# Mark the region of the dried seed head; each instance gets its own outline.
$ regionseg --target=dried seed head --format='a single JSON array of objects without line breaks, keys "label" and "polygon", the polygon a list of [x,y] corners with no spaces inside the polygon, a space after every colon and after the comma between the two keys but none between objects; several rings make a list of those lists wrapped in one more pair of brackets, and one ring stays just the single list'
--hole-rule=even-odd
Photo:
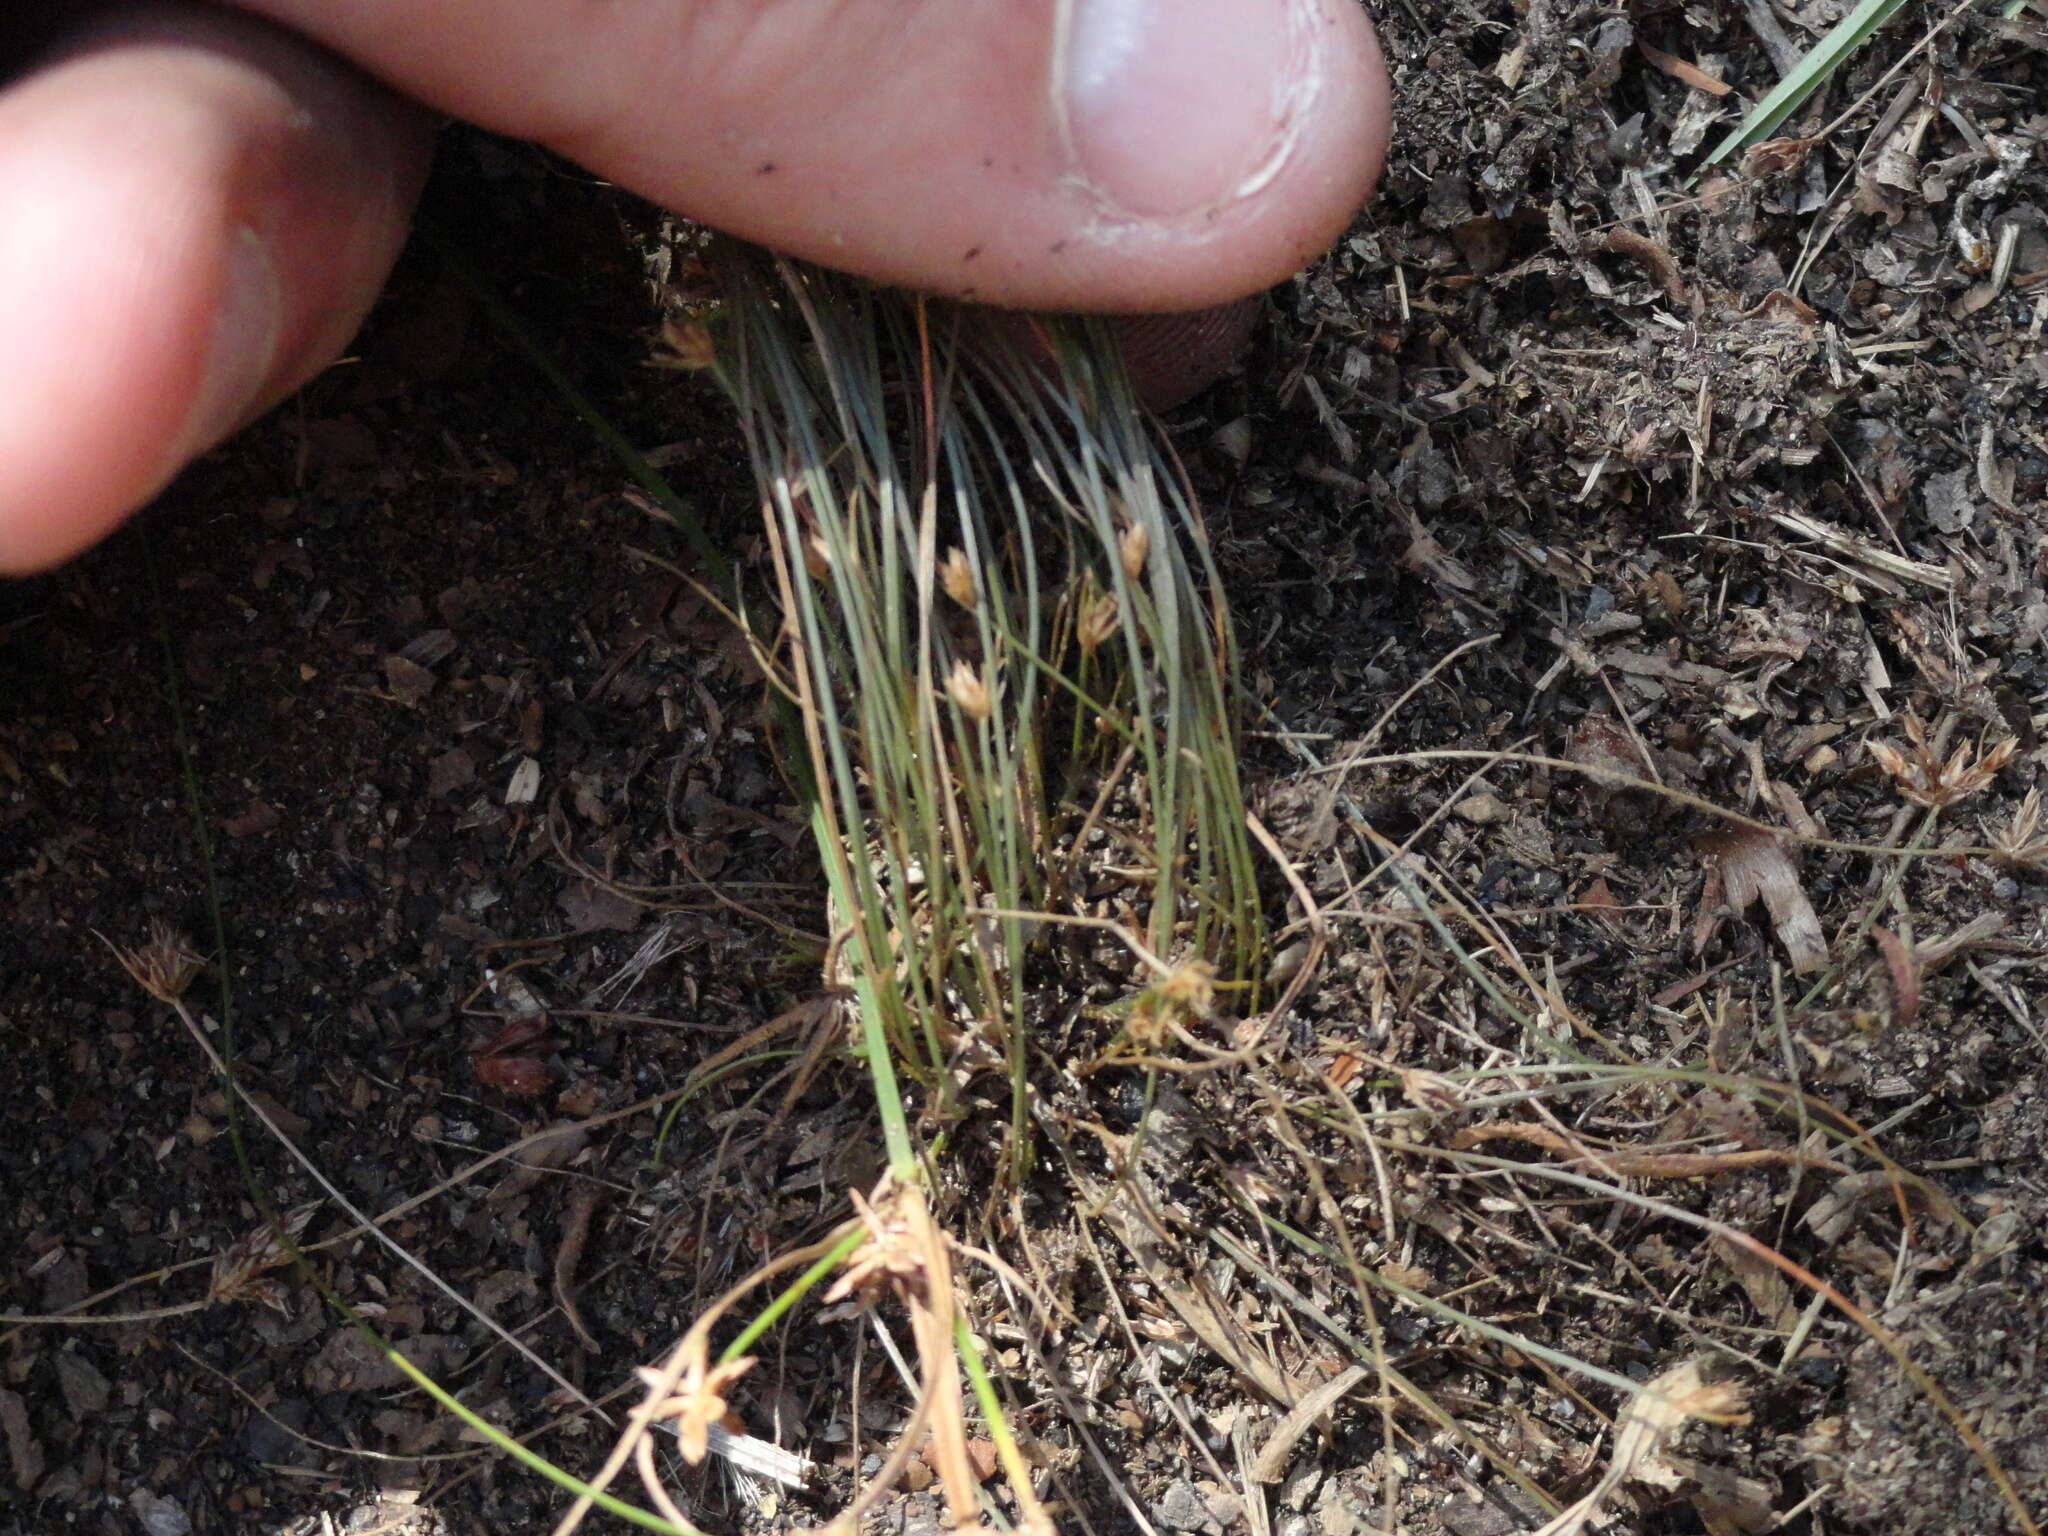
[{"label": "dried seed head", "polygon": [[2044,808],[2040,789],[2029,790],[2007,824],[1996,832],[1987,834],[2000,862],[2018,870],[2048,870],[2048,835],[2043,832]]},{"label": "dried seed head", "polygon": [[1164,1006],[1156,991],[1147,991],[1138,997],[1130,1013],[1126,1028],[1129,1041],[1142,1051],[1157,1052],[1166,1045],[1169,1035],[1170,1010]]},{"label": "dried seed head", "polygon": [[1100,592],[1084,599],[1076,624],[1076,636],[1084,652],[1090,655],[1117,632],[1119,618],[1119,605],[1113,593]]},{"label": "dried seed head", "polygon": [[1133,581],[1141,580],[1146,567],[1149,553],[1149,532],[1144,524],[1133,522],[1123,529],[1118,538],[1118,550],[1121,566],[1127,578]]},{"label": "dried seed head", "polygon": [[960,607],[971,612],[977,607],[977,589],[974,571],[964,551],[958,547],[952,547],[948,552],[940,567],[940,579],[945,592]]},{"label": "dried seed head", "polygon": [[852,1200],[867,1231],[867,1240],[850,1256],[841,1275],[821,1298],[828,1304],[852,1298],[869,1307],[891,1291],[907,1299],[923,1290],[929,1282],[930,1263],[936,1242],[923,1201],[885,1177],[870,1200],[853,1191]]},{"label": "dried seed head", "polygon": [[203,968],[205,961],[172,926],[161,920],[152,920],[149,938],[145,943],[130,949],[124,949],[101,936],[123,968],[138,985],[160,1001],[170,1003],[179,998]]},{"label": "dried seed head", "polygon": [[215,1256],[207,1295],[208,1302],[254,1301],[290,1318],[292,1314],[289,1290],[281,1283],[264,1275],[292,1261],[294,1246],[319,1206],[305,1205],[285,1216],[281,1231],[266,1224],[251,1230]]},{"label": "dried seed head", "polygon": [[[722,1424],[729,1410],[727,1396],[736,1381],[756,1364],[756,1357],[744,1356],[714,1365],[708,1362],[706,1343],[700,1336],[692,1335],[685,1345],[687,1365],[673,1391],[659,1398],[652,1412],[657,1419],[674,1419],[679,1446],[686,1463],[699,1465],[708,1453],[710,1427]],[[641,1366],[634,1372],[653,1395],[663,1393],[668,1373]]]},{"label": "dried seed head", "polygon": [[1161,1048],[1174,1025],[1208,1017],[1214,1006],[1217,972],[1213,964],[1200,958],[1180,962],[1138,996],[1127,1027],[1131,1040],[1147,1051]]},{"label": "dried seed head", "polygon": [[946,689],[948,696],[963,714],[976,721],[983,721],[991,716],[993,709],[990,693],[978,670],[965,660],[955,662],[947,680]]},{"label": "dried seed head", "polygon": [[804,541],[803,556],[806,569],[812,578],[822,580],[831,572],[831,562],[828,548],[820,535],[811,534]]},{"label": "dried seed head", "polygon": [[679,317],[667,320],[663,325],[660,339],[661,351],[654,360],[657,366],[692,371],[708,369],[716,363],[716,349],[709,328],[699,319]]},{"label": "dried seed head", "polygon": [[1213,1009],[1217,974],[1216,967],[1205,959],[1191,959],[1178,964],[1155,985],[1161,1000],[1182,1012],[1195,1017],[1204,1017]]},{"label": "dried seed head", "polygon": [[1943,809],[1988,787],[2017,754],[2017,739],[2009,737],[1983,751],[1971,742],[1962,742],[1944,762],[1928,739],[1924,723],[1909,711],[1902,719],[1910,750],[1903,752],[1885,742],[1873,740],[1866,744],[1870,756],[1893,781],[1899,794],[1908,801],[1933,810]]}]

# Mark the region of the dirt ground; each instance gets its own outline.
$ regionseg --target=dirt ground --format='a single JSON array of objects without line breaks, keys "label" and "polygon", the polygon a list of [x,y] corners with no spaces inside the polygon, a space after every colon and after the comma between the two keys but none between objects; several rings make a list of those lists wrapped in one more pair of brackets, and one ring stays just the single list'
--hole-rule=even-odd
[{"label": "dirt ground", "polygon": [[[1117,1073],[1056,1082],[1067,1124],[1152,1125],[1146,1189],[1229,1326],[1213,1341],[1115,1224],[1075,1215],[1101,1149],[1069,1145],[1007,1211],[966,1223],[1035,1268],[1051,1322],[972,1281],[1021,1426],[1072,1529],[1298,1536],[1516,1532],[1590,1493],[1612,1532],[2018,1531],[1987,1458],[2038,1520],[2048,1513],[2048,817],[2038,821],[2048,719],[2048,62],[2043,17],[1911,5],[1758,155],[1691,178],[1703,152],[1844,7],[1709,3],[1662,9],[1405,0],[1382,18],[1401,124],[1383,193],[1329,260],[1283,291],[1248,363],[1170,423],[1208,507],[1257,700],[1244,755],[1253,800],[1302,882],[1273,887],[1285,961],[1318,913],[1330,940],[1285,1027],[1252,1067],[1154,1090]],[[747,648],[686,582],[689,548],[429,251],[413,250],[353,358],[191,474],[140,524],[65,571],[0,591],[0,1020],[22,1091],[5,1102],[0,1309],[68,1320],[0,1327],[0,1530],[545,1531],[563,1502],[405,1388],[287,1267],[261,1270],[262,1193],[325,1242],[352,1220],[246,1116],[244,1169],[206,1056],[112,958],[163,919],[211,950],[216,889],[228,956],[187,997],[234,1046],[240,1076],[344,1199],[369,1214],[427,1195],[386,1229],[420,1266],[357,1235],[319,1249],[324,1278],[469,1405],[576,1469],[601,1460],[631,1382],[724,1283],[836,1222],[881,1163],[863,1077],[838,1063],[778,1122],[776,1076],[802,1034],[747,1035],[816,996],[823,901],[808,832],[768,738]],[[751,474],[710,383],[652,369],[654,214],[521,148],[453,134],[428,209],[605,416],[652,455],[746,572],[761,571]],[[861,1322],[814,1319],[791,1330],[735,1404],[751,1429],[822,1464],[812,1493],[676,1469],[707,1529],[819,1522],[900,1424],[902,1391]],[[1689,1428],[1648,1474],[1602,1489],[1620,1394],[1548,1352],[1639,1382],[1698,1358],[1745,1389],[1747,1418]],[[1245,1477],[1246,1448],[1365,1345],[1414,1395],[1364,1382],[1266,1483]],[[1363,1256],[1408,1292],[1377,1294],[1245,1219],[1253,1208]],[[547,1126],[547,1171],[449,1176]],[[1532,1106],[1514,1096],[1596,1065],[1646,1071]],[[930,1493],[890,1503],[890,1530],[936,1530]],[[677,1101],[693,1069],[730,1049],[712,1085]],[[537,1002],[542,1037],[503,1035]],[[1447,1321],[1450,1304],[1521,1342]]]}]

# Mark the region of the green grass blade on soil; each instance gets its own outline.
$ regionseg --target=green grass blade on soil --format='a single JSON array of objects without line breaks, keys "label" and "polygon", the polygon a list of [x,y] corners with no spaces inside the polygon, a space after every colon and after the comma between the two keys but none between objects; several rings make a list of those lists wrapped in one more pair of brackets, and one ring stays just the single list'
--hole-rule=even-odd
[{"label": "green grass blade on soil", "polygon": [[1702,164],[1708,167],[1719,163],[1735,152],[1767,138],[1858,49],[1900,10],[1905,0],[1859,0],[1858,4],[1819,40],[1775,87],[1757,103],[1739,125],[1718,142]]}]

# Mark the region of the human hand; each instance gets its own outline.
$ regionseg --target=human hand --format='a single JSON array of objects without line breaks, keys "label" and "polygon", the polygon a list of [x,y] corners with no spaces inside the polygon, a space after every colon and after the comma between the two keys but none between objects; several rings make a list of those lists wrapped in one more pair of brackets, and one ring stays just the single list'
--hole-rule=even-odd
[{"label": "human hand", "polygon": [[690,217],[790,253],[886,281],[1012,307],[1133,312],[1188,310],[1239,297],[1285,278],[1341,232],[1378,173],[1387,134],[1387,84],[1369,28],[1354,0],[360,0],[242,0],[244,15],[172,0],[132,7],[62,0],[31,22],[0,20],[0,72],[49,44],[0,94],[0,571],[33,571],[74,555],[155,495],[181,467],[324,368],[354,334],[397,254],[425,169],[432,124],[417,102],[541,144]]}]

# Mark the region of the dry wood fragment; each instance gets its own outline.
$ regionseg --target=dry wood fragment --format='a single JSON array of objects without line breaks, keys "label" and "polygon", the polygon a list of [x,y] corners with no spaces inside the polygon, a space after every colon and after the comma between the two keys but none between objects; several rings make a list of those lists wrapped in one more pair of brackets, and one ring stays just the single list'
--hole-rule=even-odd
[{"label": "dry wood fragment", "polygon": [[15,1486],[24,1494],[31,1493],[46,1469],[47,1460],[40,1442],[33,1433],[24,1399],[12,1390],[0,1389],[0,1432],[6,1440]]},{"label": "dry wood fragment", "polygon": [[1674,305],[1689,310],[1694,307],[1695,295],[1679,270],[1675,259],[1660,245],[1643,235],[1623,228],[1615,228],[1590,237],[1585,243],[1592,248],[1621,256],[1633,262],[1655,281]]},{"label": "dry wood fragment", "polygon": [[1639,39],[1637,46],[1643,57],[1660,70],[1689,86],[1718,97],[1728,95],[1732,89],[1729,85],[1690,62],[1669,54]]},{"label": "dry wood fragment", "polygon": [[1893,1002],[1892,1026],[1896,1029],[1909,1028],[1917,1018],[1920,998],[1919,971],[1911,945],[1890,930],[1880,925],[1873,927],[1871,935],[1883,955],[1891,982]]},{"label": "dry wood fragment", "polygon": [[1843,558],[1882,575],[1948,592],[1954,585],[1953,576],[1946,568],[1906,558],[1804,514],[1791,512],[1772,512],[1769,519],[1781,528],[1811,540]]},{"label": "dry wood fragment", "polygon": [[588,1240],[590,1221],[605,1186],[594,1182],[580,1182],[572,1188],[562,1220],[562,1229],[553,1272],[555,1300],[585,1349],[597,1352],[600,1346],[581,1318],[574,1299],[575,1276]]},{"label": "dry wood fragment", "polygon": [[1353,1365],[1328,1381],[1304,1394],[1302,1398],[1276,1426],[1260,1449],[1251,1469],[1252,1480],[1259,1483],[1278,1482],[1287,1470],[1298,1442],[1311,1427],[1368,1375],[1365,1367]]},{"label": "dry wood fragment", "polygon": [[1703,836],[1697,844],[1710,860],[1708,888],[1703,892],[1694,934],[1694,949],[1702,948],[1718,924],[1720,904],[1738,916],[1761,899],[1796,973],[1806,974],[1823,968],[1827,961],[1826,941],[1818,916],[1802,888],[1793,848],[1780,836],[1746,827],[1733,827]]}]

